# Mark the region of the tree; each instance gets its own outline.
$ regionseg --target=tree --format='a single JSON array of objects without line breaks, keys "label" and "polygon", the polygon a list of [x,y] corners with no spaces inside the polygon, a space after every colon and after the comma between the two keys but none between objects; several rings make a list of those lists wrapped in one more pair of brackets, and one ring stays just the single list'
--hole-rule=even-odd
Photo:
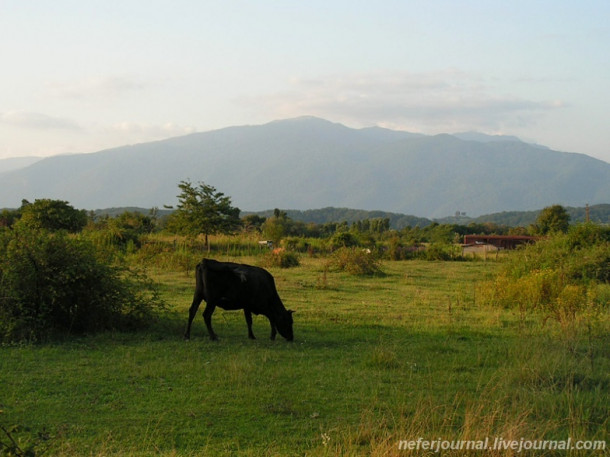
[{"label": "tree", "polygon": [[220,233],[232,233],[242,225],[239,217],[240,209],[231,205],[231,199],[211,186],[200,181],[196,188],[188,181],[181,181],[179,185],[181,192],[178,196],[179,202],[177,211],[173,213],[169,225],[170,230],[190,236],[197,236],[204,233],[206,248],[210,249],[208,235]]},{"label": "tree", "polygon": [[274,241],[277,245],[282,239],[289,234],[292,226],[292,220],[287,215],[287,213],[276,208],[274,211],[274,215],[266,220],[262,226],[263,235],[267,238]]},{"label": "tree", "polygon": [[20,210],[3,209],[0,215],[0,227],[11,227],[14,223],[18,221],[21,216]]},{"label": "tree", "polygon": [[31,203],[26,200],[22,200],[21,215],[20,223],[34,229],[45,229],[51,231],[65,230],[71,232],[78,232],[82,230],[87,223],[88,218],[85,210],[77,210],[66,201],[47,199],[38,199]]},{"label": "tree", "polygon": [[254,214],[250,214],[241,219],[244,227],[246,231],[261,231],[261,227],[265,222],[267,218]]},{"label": "tree", "polygon": [[566,233],[569,228],[569,224],[570,216],[564,207],[560,205],[552,205],[554,206],[547,207],[542,210],[535,223],[532,227],[532,231],[536,234],[540,235],[544,235],[552,233]]}]

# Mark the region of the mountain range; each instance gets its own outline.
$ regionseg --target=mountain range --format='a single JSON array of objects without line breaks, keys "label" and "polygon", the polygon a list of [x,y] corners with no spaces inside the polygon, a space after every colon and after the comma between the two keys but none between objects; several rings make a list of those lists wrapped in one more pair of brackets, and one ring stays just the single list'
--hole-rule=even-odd
[{"label": "mountain range", "polygon": [[0,173],[16,170],[26,167],[42,159],[43,158],[31,156],[29,157],[17,157],[4,159],[0,159]]},{"label": "mountain range", "polygon": [[231,127],[152,142],[115,148],[93,153],[50,157],[5,172],[0,164],[0,207],[18,207],[23,199],[49,198],[65,200],[77,208],[91,209],[128,206],[151,207],[176,204],[180,181],[204,182],[231,197],[233,204],[243,210],[258,211],[273,208],[302,210],[333,206],[385,211],[435,218],[464,213],[471,217],[495,212],[536,210],[554,204],[579,207],[610,202],[610,164],[583,154],[560,152],[524,142],[513,136],[491,136],[473,132],[429,136],[380,128],[354,129],[318,118],[305,117],[271,122],[263,125]]}]

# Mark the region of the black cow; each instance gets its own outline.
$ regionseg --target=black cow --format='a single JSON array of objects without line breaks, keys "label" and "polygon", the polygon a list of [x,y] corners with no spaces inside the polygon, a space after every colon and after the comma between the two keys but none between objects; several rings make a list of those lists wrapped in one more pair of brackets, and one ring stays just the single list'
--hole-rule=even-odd
[{"label": "black cow", "polygon": [[206,300],[206,306],[203,312],[203,316],[211,340],[217,340],[217,336],[212,328],[211,321],[212,314],[217,306],[226,310],[234,310],[243,309],[248,329],[248,338],[255,339],[252,329],[252,313],[257,315],[262,314],[269,319],[271,326],[271,339],[274,340],[277,333],[289,341],[293,341],[293,326],[292,311],[285,308],[277,292],[273,276],[267,271],[259,267],[229,262],[220,262],[209,259],[203,259],[196,269],[196,287],[192,304],[189,311],[189,319],[184,338],[189,339],[192,322],[202,300]]}]

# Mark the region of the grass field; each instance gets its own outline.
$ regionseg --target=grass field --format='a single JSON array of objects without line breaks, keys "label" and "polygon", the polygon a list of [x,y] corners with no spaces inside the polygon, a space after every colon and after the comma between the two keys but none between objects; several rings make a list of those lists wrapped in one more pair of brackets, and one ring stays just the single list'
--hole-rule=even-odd
[{"label": "grass field", "polygon": [[[0,424],[29,427],[13,435],[25,443],[34,441],[38,432],[48,433],[48,455],[69,456],[396,456],[409,454],[399,448],[399,440],[481,440],[488,438],[539,440],[606,440],[610,431],[610,355],[608,315],[590,326],[582,324],[569,331],[533,316],[522,317],[512,311],[490,308],[480,303],[481,283],[497,269],[496,262],[384,262],[385,276],[365,278],[324,270],[325,259],[303,258],[300,267],[286,270],[272,269],[280,295],[287,307],[295,310],[295,342],[269,341],[269,323],[261,316],[254,318],[255,341],[248,340],[243,313],[217,310],[213,320],[220,342],[209,341],[200,315],[196,319],[190,343],[181,339],[194,286],[192,272],[151,271],[170,309],[151,330],[137,333],[108,333],[35,346],[0,347]],[[534,452],[534,455],[604,455],[587,451]],[[514,450],[498,450],[484,455],[516,455]],[[444,451],[442,455],[463,455],[465,451]]]}]

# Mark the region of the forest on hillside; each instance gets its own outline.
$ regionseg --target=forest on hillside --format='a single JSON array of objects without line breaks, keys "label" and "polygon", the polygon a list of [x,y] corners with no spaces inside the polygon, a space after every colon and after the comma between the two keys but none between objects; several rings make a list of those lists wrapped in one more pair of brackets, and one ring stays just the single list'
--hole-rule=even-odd
[{"label": "forest on hillside", "polygon": [[[389,219],[391,229],[400,230],[409,227],[418,227],[423,228],[434,223],[443,224],[452,224],[468,226],[470,224],[492,224],[509,228],[524,227],[534,224],[542,209],[531,211],[506,211],[488,214],[473,218],[464,213],[458,212],[453,216],[439,219],[431,219],[393,212],[346,208],[326,207],[325,208],[305,210],[282,209],[290,219],[299,222],[321,224],[346,222],[350,224],[359,221],[378,218]],[[589,220],[596,223],[610,224],[610,204],[589,205]],[[131,207],[119,208],[98,209],[93,212],[94,217],[108,216],[115,217],[125,212],[133,212],[148,214],[150,209]],[[565,207],[572,223],[578,223],[587,221],[587,207],[571,207]],[[256,212],[244,211],[241,216],[255,215],[267,218],[273,216],[274,210],[270,210]],[[157,216],[168,216],[174,210],[168,209],[155,209]]]}]

